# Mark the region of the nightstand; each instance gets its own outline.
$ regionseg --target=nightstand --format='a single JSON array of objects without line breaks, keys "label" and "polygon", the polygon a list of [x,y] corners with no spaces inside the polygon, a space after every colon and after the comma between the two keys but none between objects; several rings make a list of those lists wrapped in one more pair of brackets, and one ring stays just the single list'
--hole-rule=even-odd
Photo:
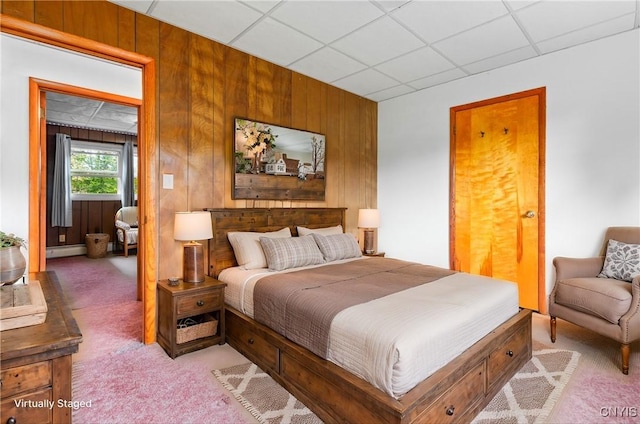
[{"label": "nightstand", "polygon": [[383,257],[385,256],[385,252],[375,252],[373,253],[363,253],[363,256],[378,257]]},{"label": "nightstand", "polygon": [[171,358],[216,344],[225,344],[224,301],[224,289],[226,284],[205,275],[205,281],[201,283],[186,283],[180,280],[178,285],[170,286],[168,280],[158,281],[157,288],[158,322],[157,340]]}]

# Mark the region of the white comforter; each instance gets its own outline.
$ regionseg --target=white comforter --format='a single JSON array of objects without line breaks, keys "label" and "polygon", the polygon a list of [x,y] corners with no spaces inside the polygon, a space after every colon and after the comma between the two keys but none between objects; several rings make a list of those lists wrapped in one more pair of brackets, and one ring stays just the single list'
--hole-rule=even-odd
[{"label": "white comforter", "polygon": [[[332,322],[329,341],[329,355],[327,359],[369,382],[397,399],[519,311],[517,285],[513,283],[464,273],[457,273],[423,285],[345,309],[337,315]],[[274,274],[267,269],[245,270],[236,267],[227,269],[220,274],[219,279],[227,283],[225,299],[228,304],[253,318],[253,287],[262,276]]]}]

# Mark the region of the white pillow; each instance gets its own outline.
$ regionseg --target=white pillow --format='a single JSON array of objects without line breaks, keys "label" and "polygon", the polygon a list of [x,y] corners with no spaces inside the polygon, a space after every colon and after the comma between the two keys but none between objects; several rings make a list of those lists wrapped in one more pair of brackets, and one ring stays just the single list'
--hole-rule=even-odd
[{"label": "white pillow", "polygon": [[334,234],[325,236],[315,233],[312,235],[324,257],[327,262],[343,259],[358,257],[362,256],[359,245],[353,234],[349,233],[339,234]]},{"label": "white pillow", "polygon": [[275,238],[291,238],[291,232],[289,226],[280,230],[272,232],[228,232],[227,236],[233,248],[238,265],[246,269],[250,269],[267,268],[267,263],[260,241],[260,237]]},{"label": "white pillow", "polygon": [[337,225],[337,226],[321,228],[309,228],[298,226],[297,229],[298,235],[301,236],[309,235],[314,233],[323,235],[342,234],[343,232],[343,228],[341,225]]},{"label": "white pillow", "polygon": [[121,228],[125,230],[130,230],[131,228],[131,226],[127,223],[123,221],[117,219],[115,223],[116,227]]},{"label": "white pillow", "polygon": [[267,261],[270,270],[279,271],[290,268],[294,268],[309,265],[320,264],[324,262],[323,256],[312,236],[308,236],[285,238],[275,238],[261,237],[260,242],[263,248]]}]

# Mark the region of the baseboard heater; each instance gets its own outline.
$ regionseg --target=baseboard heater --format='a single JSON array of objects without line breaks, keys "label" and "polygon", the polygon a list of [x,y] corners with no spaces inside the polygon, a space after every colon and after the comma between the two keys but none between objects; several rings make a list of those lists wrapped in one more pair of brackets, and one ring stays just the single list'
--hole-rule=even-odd
[{"label": "baseboard heater", "polygon": [[[77,245],[72,245],[49,247],[46,248],[46,258],[49,259],[64,257],[73,256],[86,255],[87,249],[84,244],[79,244]],[[113,242],[108,243],[107,251],[113,251]]]}]

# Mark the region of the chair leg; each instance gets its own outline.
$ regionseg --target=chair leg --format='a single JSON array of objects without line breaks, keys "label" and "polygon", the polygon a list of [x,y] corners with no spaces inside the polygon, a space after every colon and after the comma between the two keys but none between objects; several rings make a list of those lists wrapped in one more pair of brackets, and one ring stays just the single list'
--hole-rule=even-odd
[{"label": "chair leg", "polygon": [[552,343],[555,343],[556,339],[556,317],[552,316],[550,316],[550,334]]},{"label": "chair leg", "polygon": [[622,369],[622,373],[628,376],[629,368],[630,348],[630,344],[621,344]]},{"label": "chair leg", "polygon": [[128,245],[125,241],[125,243],[123,243],[124,253],[124,257],[128,257]]}]

